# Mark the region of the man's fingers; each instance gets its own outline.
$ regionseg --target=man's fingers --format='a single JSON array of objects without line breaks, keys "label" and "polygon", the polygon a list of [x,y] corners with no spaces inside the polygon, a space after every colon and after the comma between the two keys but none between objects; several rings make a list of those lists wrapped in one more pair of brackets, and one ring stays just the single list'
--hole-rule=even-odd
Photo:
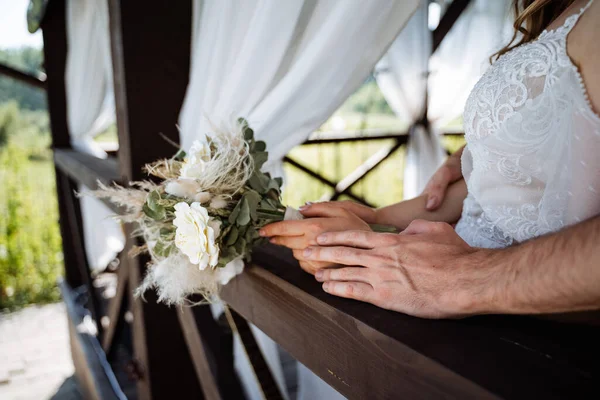
[{"label": "man's fingers", "polygon": [[328,281],[323,284],[323,290],[328,293],[336,296],[368,302],[372,302],[374,297],[374,290],[372,286],[366,283],[360,282],[348,282]]},{"label": "man's fingers", "polygon": [[349,265],[372,266],[379,260],[368,252],[370,250],[365,250],[342,246],[324,247],[315,246],[313,247],[309,247],[303,251],[303,258],[306,260],[313,261],[328,262],[336,264]]},{"label": "man's fingers", "polygon": [[270,242],[277,245],[284,246],[291,249],[298,250],[302,250],[311,245],[316,245],[316,242],[314,240],[310,240],[304,235],[300,236],[275,236],[270,239]]},{"label": "man's fingers", "polygon": [[371,249],[380,246],[388,246],[393,244],[398,240],[398,236],[396,234],[378,233],[367,231],[341,231],[339,232],[327,232],[322,234],[317,237],[317,242],[319,245],[330,246],[337,245],[355,247],[366,249]]},{"label": "man's fingers", "polygon": [[283,236],[300,236],[305,234],[307,230],[307,225],[308,221],[300,220],[302,221],[282,221],[269,224],[260,229],[260,235],[264,237]]},{"label": "man's fingers", "polygon": [[320,282],[333,281],[354,281],[359,282],[370,283],[371,274],[371,270],[366,268],[356,267],[347,267],[345,268],[333,268],[316,271],[318,272],[315,275],[316,280]]}]

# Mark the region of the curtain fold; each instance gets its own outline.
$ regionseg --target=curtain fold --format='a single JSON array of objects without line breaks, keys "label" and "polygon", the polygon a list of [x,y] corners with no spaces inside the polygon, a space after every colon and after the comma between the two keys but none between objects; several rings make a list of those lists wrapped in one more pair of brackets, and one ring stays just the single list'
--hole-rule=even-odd
[{"label": "curtain fold", "polygon": [[[305,140],[315,130],[362,84],[414,11],[419,0],[371,0],[367,2],[358,0],[240,0],[207,1],[195,0],[190,80],[179,120],[181,144],[184,150],[188,149],[193,141],[211,133],[211,123],[219,125],[238,117],[245,117],[253,128],[257,138],[267,143],[271,159],[266,168],[273,172],[280,170],[280,161],[288,151]],[[286,392],[276,345],[271,339],[254,327],[257,339],[279,386]],[[249,398],[260,398],[260,393],[236,339],[235,355],[237,368]],[[329,398],[340,395],[324,383],[299,392],[303,398]]]},{"label": "curtain fold", "polygon": [[[443,162],[446,156],[439,137],[440,127],[461,115],[468,95],[473,86],[489,65],[488,58],[507,41],[507,35],[512,29],[509,17],[509,0],[473,0],[448,33],[435,53],[431,54],[431,32],[428,27],[428,0],[422,0],[418,9],[376,68],[377,82],[386,100],[397,116],[411,125],[404,175],[404,199],[413,198],[420,194],[431,176]],[[422,118],[426,105],[429,129],[413,125]]]},{"label": "curtain fold", "polygon": [[[106,153],[93,141],[93,137],[109,126],[115,120],[114,98],[112,90],[112,69],[110,51],[108,8],[106,0],[68,0],[66,9],[67,31],[67,56],[65,76],[65,83],[67,106],[67,120],[73,149],[101,158],[107,158]],[[80,200],[82,214],[86,254],[90,267],[97,270],[105,268],[124,247],[124,236],[119,223],[111,218],[115,213],[99,200],[88,196],[83,196]],[[88,189],[81,184],[78,191],[85,193]]]}]

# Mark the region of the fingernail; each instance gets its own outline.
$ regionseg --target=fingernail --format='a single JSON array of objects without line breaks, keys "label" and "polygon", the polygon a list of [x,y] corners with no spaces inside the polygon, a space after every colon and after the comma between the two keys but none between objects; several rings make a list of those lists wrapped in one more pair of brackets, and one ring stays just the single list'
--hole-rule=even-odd
[{"label": "fingernail", "polygon": [[310,248],[306,248],[303,252],[303,256],[306,257],[311,257],[309,256],[313,253],[313,249],[309,247]]},{"label": "fingernail", "polygon": [[322,270],[318,270],[315,274],[315,277],[317,281],[322,281],[323,276],[323,272]]},{"label": "fingernail", "polygon": [[329,282],[324,282],[322,286],[324,291],[327,292],[328,292],[329,288]]},{"label": "fingernail", "polygon": [[300,206],[298,210],[300,211],[304,211],[310,207],[306,205],[302,205],[304,206]]},{"label": "fingernail", "polygon": [[306,204],[304,205],[309,206],[313,204],[313,202],[309,201],[308,201],[304,203]]},{"label": "fingernail", "polygon": [[430,196],[426,204],[426,208],[428,209],[433,208],[436,204],[437,200],[436,197],[432,196]]},{"label": "fingernail", "polygon": [[326,243],[328,240],[328,239],[327,235],[319,235],[316,240],[317,240],[317,243],[322,244]]},{"label": "fingernail", "polygon": [[259,235],[262,237],[266,236],[266,234],[265,230],[261,229],[259,232]]}]

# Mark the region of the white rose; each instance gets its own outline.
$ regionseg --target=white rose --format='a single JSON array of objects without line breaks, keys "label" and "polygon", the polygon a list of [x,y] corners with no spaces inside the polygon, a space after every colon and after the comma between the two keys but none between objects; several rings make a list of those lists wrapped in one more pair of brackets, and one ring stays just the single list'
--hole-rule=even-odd
[{"label": "white rose", "polygon": [[211,153],[210,146],[206,141],[195,140],[185,158],[180,171],[180,176],[183,178],[200,178],[204,172],[206,163],[211,160]]},{"label": "white rose", "polygon": [[241,256],[228,263],[225,267],[217,269],[218,275],[218,280],[221,285],[225,285],[234,277],[242,273],[244,268],[244,263]]},{"label": "white rose", "polygon": [[200,270],[204,270],[207,266],[214,267],[218,264],[219,250],[218,246],[215,242],[216,237],[214,228],[212,227],[210,218],[206,209],[197,202],[192,203],[191,206],[184,202],[181,202],[175,205],[175,218],[173,223],[176,227],[175,244],[178,249],[189,258],[190,262],[199,266]]}]

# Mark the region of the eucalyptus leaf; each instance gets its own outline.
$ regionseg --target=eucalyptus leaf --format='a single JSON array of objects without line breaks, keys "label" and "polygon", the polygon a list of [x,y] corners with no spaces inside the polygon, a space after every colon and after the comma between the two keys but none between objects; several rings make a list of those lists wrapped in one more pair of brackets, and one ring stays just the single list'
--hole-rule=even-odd
[{"label": "eucalyptus leaf", "polygon": [[283,179],[280,177],[276,177],[274,178],[273,178],[277,183],[279,186],[279,188],[281,188],[283,184]]},{"label": "eucalyptus leaf", "polygon": [[266,149],[266,143],[263,141],[256,141],[254,144],[254,148],[256,152],[264,152]]},{"label": "eucalyptus leaf", "polygon": [[235,224],[238,216],[240,212],[241,208],[241,202],[242,201],[238,202],[233,210],[230,215],[228,219],[229,223],[231,224]]},{"label": "eucalyptus leaf", "polygon": [[147,204],[149,203],[145,203],[142,208],[143,211],[145,215],[146,215],[150,218],[156,221],[161,221],[165,219],[166,217],[166,213],[164,208],[162,207],[157,208],[159,209],[153,209]]},{"label": "eucalyptus leaf", "polygon": [[232,227],[229,233],[225,242],[226,247],[227,246],[231,246],[234,245],[238,238],[238,231],[237,227],[233,226]]},{"label": "eucalyptus leaf", "polygon": [[246,244],[247,244],[245,239],[241,237],[240,237],[235,244],[235,247],[236,251],[239,255],[243,255],[245,254]]},{"label": "eucalyptus leaf", "polygon": [[258,193],[262,194],[266,193],[267,189],[267,186],[268,182],[266,183],[262,180],[259,174],[261,173],[255,171],[255,172],[250,178],[248,182],[251,188],[258,192]]},{"label": "eucalyptus leaf", "polygon": [[243,197],[240,203],[241,205],[239,213],[236,220],[236,224],[239,226],[245,226],[249,223],[251,218],[250,214],[250,210],[247,199]]},{"label": "eucalyptus leaf", "polygon": [[252,220],[257,220],[256,211],[261,200],[261,196],[255,191],[254,190],[250,190],[244,194],[244,198],[247,200],[250,212],[250,215]]},{"label": "eucalyptus leaf", "polygon": [[264,164],[268,159],[268,152],[261,151],[257,152],[251,153],[254,160],[255,168],[256,170],[260,170]]},{"label": "eucalyptus leaf", "polygon": [[158,241],[155,245],[153,249],[154,253],[160,256],[164,257],[168,257],[171,252],[173,248],[172,244],[168,244],[163,242],[164,241]]}]

